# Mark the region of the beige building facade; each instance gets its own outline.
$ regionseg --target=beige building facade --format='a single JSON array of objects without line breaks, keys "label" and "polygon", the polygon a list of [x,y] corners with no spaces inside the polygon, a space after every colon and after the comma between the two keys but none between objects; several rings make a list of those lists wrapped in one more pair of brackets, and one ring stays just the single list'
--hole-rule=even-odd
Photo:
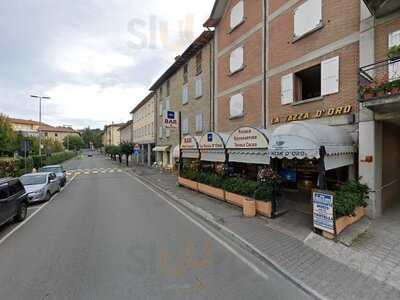
[{"label": "beige building facade", "polygon": [[156,117],[155,110],[156,98],[155,93],[152,92],[144,98],[131,112],[132,117],[133,139],[133,144],[138,144],[141,150],[139,156],[136,158],[138,162],[151,166],[155,160],[154,155],[152,151],[155,145],[155,139]]},{"label": "beige building facade", "polygon": [[38,131],[42,134],[42,137],[56,141],[62,144],[67,137],[74,136],[80,136],[79,132],[71,128],[63,127],[41,126],[43,127],[39,127]]},{"label": "beige building facade", "polygon": [[114,124],[106,125],[104,130],[105,134],[105,141],[104,146],[116,145],[116,146],[120,144],[121,139],[120,138],[120,133],[119,128],[125,125],[125,123],[121,123],[117,124]]},{"label": "beige building facade", "polygon": [[164,118],[167,111],[181,112],[181,130],[182,137],[187,135],[196,136],[201,136],[207,132],[213,130],[213,91],[212,87],[213,67],[213,50],[214,32],[210,31],[204,31],[184,52],[181,56],[178,56],[173,64],[156,82],[150,89],[156,94],[156,119],[157,123],[156,134],[156,147],[153,149],[156,155],[156,161],[161,167],[169,169],[174,169],[179,155],[179,128],[165,128],[164,123]]},{"label": "beige building facade", "polygon": [[120,133],[120,143],[133,143],[133,124],[132,120],[130,120],[118,129]]}]

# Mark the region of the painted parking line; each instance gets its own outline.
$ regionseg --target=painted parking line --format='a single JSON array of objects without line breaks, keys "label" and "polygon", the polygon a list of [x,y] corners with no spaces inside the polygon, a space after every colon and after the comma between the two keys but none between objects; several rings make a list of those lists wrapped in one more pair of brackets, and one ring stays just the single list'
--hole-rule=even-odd
[{"label": "painted parking line", "polygon": [[0,240],[0,246],[10,237],[26,224],[38,213],[45,207],[49,204],[53,202],[69,184],[74,180],[76,176],[73,176],[66,184],[63,188],[61,188],[60,192],[56,194],[48,201],[41,205],[37,207],[38,206],[28,207],[31,208],[29,211],[33,211],[24,221],[20,223],[15,227],[8,233],[3,237]]}]

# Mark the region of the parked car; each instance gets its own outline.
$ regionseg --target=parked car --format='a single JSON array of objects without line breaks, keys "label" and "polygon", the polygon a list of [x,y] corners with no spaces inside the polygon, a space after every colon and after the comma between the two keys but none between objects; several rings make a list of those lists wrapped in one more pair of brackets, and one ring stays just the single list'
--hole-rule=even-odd
[{"label": "parked car", "polygon": [[17,222],[21,222],[26,218],[27,214],[27,207],[28,203],[27,194],[22,184],[18,178],[5,178],[0,180],[0,226],[12,219]]},{"label": "parked car", "polygon": [[60,183],[62,187],[65,186],[67,180],[66,176],[66,172],[61,165],[48,165],[50,166],[45,166],[39,169],[39,172],[48,172],[55,173],[57,177],[60,181]]},{"label": "parked car", "polygon": [[28,195],[28,202],[31,203],[42,201],[49,201],[53,195],[61,190],[60,182],[55,173],[51,173],[47,172],[48,173],[32,173],[21,176],[20,179]]}]

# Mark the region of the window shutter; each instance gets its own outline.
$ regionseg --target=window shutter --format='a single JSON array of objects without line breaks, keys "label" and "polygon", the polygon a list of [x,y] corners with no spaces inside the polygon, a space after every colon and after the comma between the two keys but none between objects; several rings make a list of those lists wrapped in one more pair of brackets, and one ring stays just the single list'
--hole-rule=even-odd
[{"label": "window shutter", "polygon": [[[397,62],[389,64],[388,69],[388,76],[390,81],[394,81],[395,80],[400,79],[400,62]],[[388,41],[389,42],[388,46],[389,48],[391,47],[400,45],[400,30],[398,31],[396,31],[389,34]]]},{"label": "window shutter", "polygon": [[168,97],[166,100],[166,109],[167,111],[170,110],[170,101]]},{"label": "window shutter", "polygon": [[203,129],[203,114],[201,113],[196,115],[196,132],[202,131]]},{"label": "window shutter", "polygon": [[166,137],[170,137],[170,129],[168,128],[166,128],[165,133],[166,133]]},{"label": "window shutter", "polygon": [[188,84],[186,84],[183,86],[182,93],[182,104],[184,104],[188,103]]},{"label": "window shutter", "polygon": [[230,117],[234,117],[239,116],[243,114],[243,95],[241,94],[235,94],[237,95],[233,95],[230,99]]},{"label": "window shutter", "polygon": [[309,0],[296,8],[294,15],[294,36],[297,37],[301,36],[315,28],[322,23],[322,5],[321,0]]},{"label": "window shutter", "polygon": [[232,8],[230,16],[230,28],[233,29],[241,23],[244,19],[244,2],[242,1],[240,1]]},{"label": "window shutter", "polygon": [[188,118],[184,118],[186,119],[183,119],[182,124],[182,132],[183,134],[187,134],[189,131],[189,125]]},{"label": "window shutter", "polygon": [[339,92],[339,56],[332,58],[321,62],[321,95],[327,95],[337,93]]},{"label": "window shutter", "polygon": [[294,99],[294,94],[293,77],[293,73],[286,75],[281,78],[281,104],[283,105],[292,103]]},{"label": "window shutter", "polygon": [[195,85],[196,97],[197,98],[201,97],[203,93],[203,88],[202,77],[200,76],[199,75],[196,79]]},{"label": "window shutter", "polygon": [[163,105],[161,102],[159,105],[159,115],[162,116],[163,114]]},{"label": "window shutter", "polygon": [[161,125],[159,128],[159,137],[162,138],[163,136],[163,128]]},{"label": "window shutter", "polygon": [[243,47],[239,47],[230,53],[230,72],[233,73],[243,67],[243,56],[244,54]]}]

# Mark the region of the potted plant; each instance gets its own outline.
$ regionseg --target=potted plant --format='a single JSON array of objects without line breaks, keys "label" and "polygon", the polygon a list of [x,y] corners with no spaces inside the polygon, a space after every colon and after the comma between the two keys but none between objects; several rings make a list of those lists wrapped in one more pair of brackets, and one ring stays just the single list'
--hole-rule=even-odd
[{"label": "potted plant", "polygon": [[224,182],[223,187],[225,191],[225,200],[230,203],[238,206],[243,207],[243,203],[246,199],[252,197],[254,192],[258,187],[258,183],[254,181],[247,180],[236,177],[227,178]]},{"label": "potted plant", "polygon": [[221,200],[225,200],[225,193],[223,189],[222,190],[223,181],[223,177],[213,174],[201,173],[198,177],[198,191],[205,194],[210,196]]},{"label": "potted plant", "polygon": [[336,234],[338,234],[344,230],[345,228],[361,219],[365,214],[365,208],[367,204],[369,190],[368,186],[360,182],[360,178],[356,178],[348,181],[342,185],[336,193],[334,205],[335,209],[336,229]]},{"label": "potted plant", "polygon": [[374,83],[370,83],[364,86],[360,86],[360,94],[364,100],[367,100],[374,97],[375,95],[374,90],[373,92],[374,87]]},{"label": "potted plant", "polygon": [[270,218],[272,217],[272,202],[271,202],[273,195],[273,189],[272,185],[268,184],[261,184],[255,191],[253,196],[256,201],[256,209],[257,213]]},{"label": "potted plant", "polygon": [[198,191],[198,185],[197,181],[198,177],[198,173],[193,170],[189,169],[184,169],[183,171],[182,169],[180,176],[178,176],[178,185],[184,186],[193,190]]},{"label": "potted plant", "polygon": [[393,46],[389,48],[387,54],[389,58],[390,59],[392,60],[400,58],[400,45],[395,45],[397,46]]}]

